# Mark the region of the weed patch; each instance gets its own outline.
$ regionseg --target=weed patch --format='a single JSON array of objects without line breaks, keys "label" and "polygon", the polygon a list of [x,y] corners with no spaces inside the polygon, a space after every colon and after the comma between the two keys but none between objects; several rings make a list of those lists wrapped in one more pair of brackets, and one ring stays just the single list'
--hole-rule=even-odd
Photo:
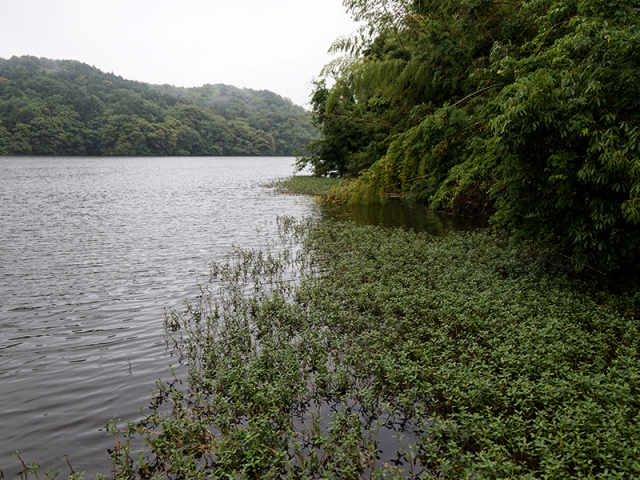
[{"label": "weed patch", "polygon": [[340,179],[328,177],[321,177],[298,175],[286,178],[278,179],[263,185],[264,187],[274,189],[275,192],[280,194],[299,195],[324,196],[331,193],[333,188],[340,184]]}]

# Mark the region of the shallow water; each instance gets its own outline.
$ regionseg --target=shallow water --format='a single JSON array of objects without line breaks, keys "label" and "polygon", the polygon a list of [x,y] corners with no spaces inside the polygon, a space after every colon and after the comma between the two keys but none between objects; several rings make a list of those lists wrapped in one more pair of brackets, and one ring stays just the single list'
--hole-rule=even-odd
[{"label": "shallow water", "polygon": [[346,205],[328,208],[322,208],[317,212],[321,217],[354,222],[361,225],[383,225],[389,227],[399,227],[406,228],[435,235],[444,235],[452,231],[462,231],[473,230],[487,226],[486,220],[482,218],[467,218],[435,213],[422,204],[406,204],[397,199],[392,198],[382,205],[377,204],[367,205]]},{"label": "shallow water", "polygon": [[450,219],[429,214],[419,207],[354,207],[326,210],[307,198],[274,194],[259,185],[265,181],[292,174],[293,158],[68,158],[0,157],[0,432],[0,465],[9,479],[19,470],[19,461],[12,455],[19,450],[24,461],[40,463],[43,469],[66,469],[65,452],[76,471],[87,471],[86,479],[109,471],[110,464],[106,450],[114,444],[101,428],[113,417],[131,421],[139,417],[139,408],[149,404],[149,392],[157,378],[168,378],[167,366],[175,360],[166,355],[162,328],[164,307],[179,306],[183,300],[197,294],[197,282],[205,277],[210,262],[224,258],[233,245],[262,246],[275,232],[275,218],[284,215],[353,219],[360,223],[402,225],[436,234],[459,227]]}]

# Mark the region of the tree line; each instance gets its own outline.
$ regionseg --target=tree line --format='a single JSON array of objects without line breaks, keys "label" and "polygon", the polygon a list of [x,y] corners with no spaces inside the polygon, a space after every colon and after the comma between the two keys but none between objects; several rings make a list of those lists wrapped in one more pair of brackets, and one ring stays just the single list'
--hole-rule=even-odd
[{"label": "tree line", "polygon": [[189,89],[131,81],[77,61],[15,56],[7,60],[0,59],[0,155],[144,156],[290,156],[319,135],[304,109],[272,92],[243,89],[225,85],[210,85]]},{"label": "tree line", "polygon": [[313,167],[315,174],[355,178],[343,189],[342,200],[350,202],[383,201],[390,192],[402,192],[406,198],[428,203],[432,208],[491,217],[492,221],[525,238],[552,241],[561,246],[579,268],[589,267],[610,271],[635,264],[640,250],[640,28],[640,0],[344,0],[344,5],[362,27],[354,36],[337,39],[331,50],[342,55],[325,67],[312,95],[312,114],[324,137],[311,143],[297,165]]}]

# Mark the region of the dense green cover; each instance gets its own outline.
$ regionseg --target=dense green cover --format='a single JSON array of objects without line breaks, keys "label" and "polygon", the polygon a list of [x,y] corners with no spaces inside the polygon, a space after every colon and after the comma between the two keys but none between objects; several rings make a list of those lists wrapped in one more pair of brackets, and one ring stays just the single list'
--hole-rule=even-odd
[{"label": "dense green cover", "polygon": [[[168,346],[176,357],[175,381],[157,383],[151,413],[144,421],[130,425],[112,453],[118,478],[364,478],[513,479],[640,478],[640,328],[637,297],[609,295],[570,277],[572,271],[547,252],[486,233],[458,234],[437,238],[398,229],[392,230],[341,223],[309,224],[280,219],[281,243],[262,250],[237,249],[228,262],[213,264],[211,282],[203,285],[202,295],[182,312],[169,312],[166,321]],[[384,439],[397,447],[381,451],[378,442]],[[415,433],[402,439],[404,427]]]},{"label": "dense green cover", "polygon": [[130,81],[76,61],[13,56],[10,60],[0,59],[0,155],[72,155],[163,156],[167,155],[236,156],[291,156],[311,140],[318,138],[318,131],[312,126],[305,109],[269,91],[258,91],[223,85],[209,85],[188,89]]},{"label": "dense green cover", "polygon": [[345,192],[349,202],[377,201],[390,191],[402,191],[410,198],[425,201],[435,209],[450,209],[461,213],[494,214],[493,221],[527,238],[548,239],[560,243],[578,268],[587,265],[606,270],[628,267],[639,260],[640,234],[640,0],[414,0],[344,0],[344,5],[364,26],[356,37],[339,39],[332,49],[345,55],[324,68],[324,76],[335,81],[330,88],[324,80],[318,82],[311,101],[316,122],[325,136],[311,145],[299,165],[313,165],[316,174],[358,177]]}]

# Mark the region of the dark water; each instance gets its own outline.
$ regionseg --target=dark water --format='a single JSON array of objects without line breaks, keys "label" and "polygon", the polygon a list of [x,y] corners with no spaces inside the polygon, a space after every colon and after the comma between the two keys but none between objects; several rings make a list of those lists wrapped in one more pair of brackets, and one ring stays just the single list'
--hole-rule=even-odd
[{"label": "dark water", "polygon": [[409,228],[415,231],[424,232],[434,235],[443,235],[453,231],[463,231],[486,227],[487,223],[483,218],[467,218],[442,214],[436,214],[423,205],[415,204],[404,204],[396,199],[390,199],[387,203],[380,205],[348,205],[322,209],[317,213],[324,218],[331,218],[339,220],[350,220],[362,225],[382,225],[390,227],[398,227]]},{"label": "dark water", "polygon": [[437,234],[457,227],[452,219],[428,214],[420,208],[392,205],[324,210],[308,198],[274,195],[259,184],[292,173],[293,158],[0,158],[0,465],[9,479],[20,469],[14,453],[19,450],[25,462],[41,463],[43,470],[65,468],[65,452],[76,471],[87,471],[86,479],[98,472],[107,473],[110,465],[106,451],[114,442],[100,429],[113,417],[131,421],[139,417],[139,408],[148,404],[155,380],[168,377],[167,367],[173,360],[166,355],[162,334],[163,308],[180,305],[185,298],[193,297],[211,261],[223,259],[233,245],[260,246],[274,233],[276,216],[329,216],[371,223],[409,226]]}]

